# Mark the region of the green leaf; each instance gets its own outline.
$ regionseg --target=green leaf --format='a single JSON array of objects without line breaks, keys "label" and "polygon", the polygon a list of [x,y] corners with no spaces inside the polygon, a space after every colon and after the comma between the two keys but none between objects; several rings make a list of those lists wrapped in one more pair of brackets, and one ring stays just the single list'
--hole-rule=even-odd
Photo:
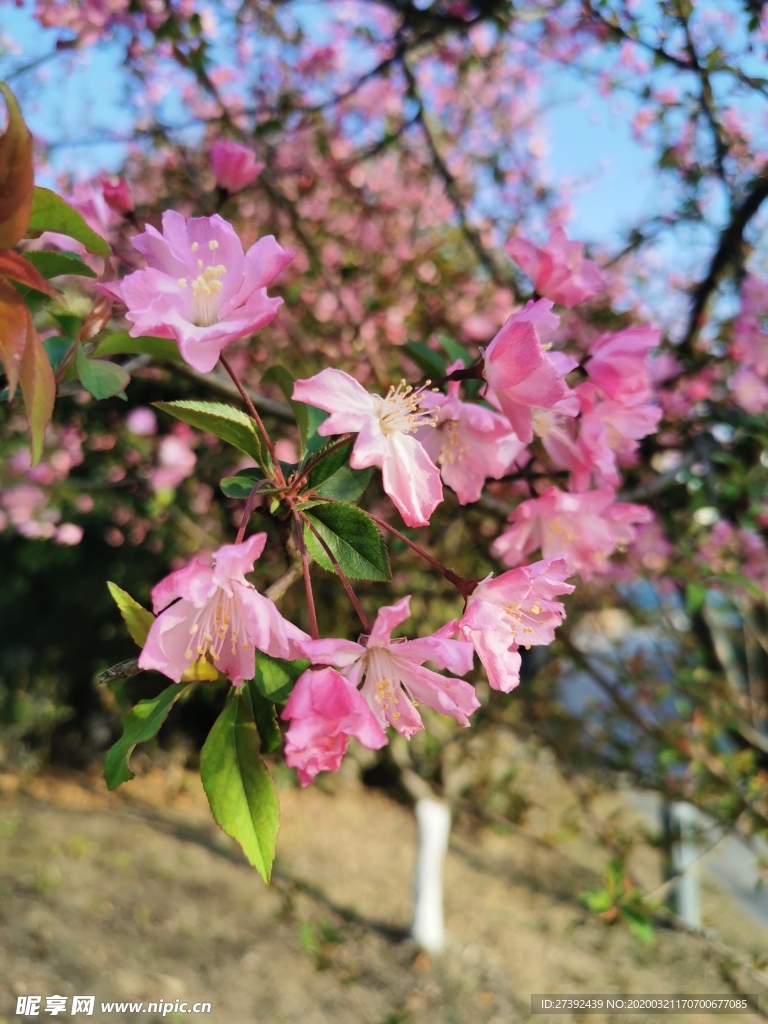
[{"label": "green leaf", "polygon": [[270,465],[268,458],[263,450],[261,438],[252,419],[239,409],[222,403],[207,402],[194,400],[182,400],[173,402],[161,402],[153,403],[156,407],[190,425],[222,439],[252,458],[263,467]]},{"label": "green leaf", "polygon": [[200,765],[202,782],[215,819],[223,831],[239,843],[247,858],[265,880],[269,882],[279,824],[279,809],[274,785],[259,752],[259,737],[254,723],[250,721],[244,701],[236,695],[228,703],[212,728],[201,753]]},{"label": "green leaf", "polygon": [[[344,574],[350,578],[381,581],[390,579],[390,565],[386,547],[377,527],[360,508],[342,503],[308,503],[301,507],[331,550]],[[317,563],[332,572],[336,572],[326,552],[312,531],[305,525],[304,535],[307,548]]]},{"label": "green leaf", "polygon": [[68,338],[57,336],[47,338],[43,340],[43,346],[54,370],[57,368],[69,350],[72,344],[72,340]]},{"label": "green leaf", "polygon": [[143,607],[125,591],[112,582],[108,582],[107,586],[112,597],[116,604],[132,638],[137,645],[143,648],[146,642],[147,636],[155,617],[151,612]]},{"label": "green leaf", "polygon": [[234,476],[225,478],[221,480],[220,485],[221,489],[226,496],[232,498],[247,499],[255,485],[265,478],[263,472],[259,467],[254,468],[248,468],[240,471]]},{"label": "green leaf", "polygon": [[72,275],[96,278],[97,274],[91,269],[79,255],[69,252],[47,251],[37,251],[23,254],[24,258],[30,262],[44,277],[48,279],[63,275]]},{"label": "green leaf", "polygon": [[648,944],[652,944],[655,939],[655,932],[652,919],[650,916],[631,908],[620,908],[620,915],[627,923],[630,931],[635,937]]},{"label": "green leaf", "polygon": [[173,684],[155,698],[141,701],[123,718],[123,735],[110,749],[106,756],[103,773],[108,789],[113,790],[134,777],[129,765],[130,755],[137,744],[152,739],[159,730],[176,700],[190,688],[186,684]]},{"label": "green leaf", "polygon": [[442,355],[420,342],[409,341],[403,347],[412,360],[428,375],[434,379],[442,378],[446,372],[446,362]]},{"label": "green leaf", "polygon": [[606,889],[583,890],[579,895],[579,900],[592,911],[600,913],[607,911],[613,906],[613,899]]},{"label": "green leaf", "polygon": [[279,749],[282,743],[282,736],[277,722],[275,705],[261,694],[254,680],[244,683],[242,693],[254,719],[261,741],[261,749],[267,753],[271,753]]},{"label": "green leaf", "polygon": [[301,443],[301,455],[305,452],[310,429],[309,407],[304,403],[292,399],[293,386],[296,379],[292,373],[281,365],[273,365],[262,375],[262,382],[266,383],[273,382],[278,385],[289,404],[293,412],[299,431]]},{"label": "green leaf", "polygon": [[460,361],[466,366],[472,365],[475,361],[471,353],[463,346],[448,336],[440,333],[437,337],[440,344],[447,356],[450,363]]},{"label": "green leaf", "polygon": [[327,442],[326,438],[317,433],[319,426],[327,419],[330,414],[325,411],[312,406],[307,406],[309,418],[309,433],[306,448],[306,453],[311,454],[317,451]]},{"label": "green leaf", "polygon": [[262,695],[273,703],[286,703],[297,679],[309,666],[309,661],[305,659],[299,659],[291,661],[271,657],[256,650],[256,668],[255,683]]},{"label": "green leaf", "polygon": [[121,394],[125,389],[130,381],[130,376],[124,368],[115,363],[99,359],[89,359],[86,355],[82,344],[78,343],[76,350],[76,367],[78,378],[85,388],[98,400],[109,398]]},{"label": "green leaf", "polygon": [[111,334],[99,340],[94,356],[147,354],[161,359],[178,362],[183,360],[178,347],[172,340],[147,336],[132,337],[129,333],[124,331]]},{"label": "green leaf", "polygon": [[[372,473],[372,469],[354,470],[349,466],[349,459],[354,442],[350,443],[332,452],[320,462],[310,471],[307,481],[307,488],[317,492],[321,496],[348,502],[353,502],[359,499],[367,486]],[[322,454],[322,448],[317,454]]]},{"label": "green leaf", "polygon": [[96,255],[109,256],[111,252],[108,242],[89,227],[83,217],[57,194],[46,188],[35,187],[33,197],[32,212],[27,231],[29,235],[40,232],[49,231],[63,234],[82,243],[88,252]]},{"label": "green leaf", "polygon": [[700,583],[691,582],[686,585],[686,606],[688,611],[694,615],[703,608],[706,598],[706,588]]}]

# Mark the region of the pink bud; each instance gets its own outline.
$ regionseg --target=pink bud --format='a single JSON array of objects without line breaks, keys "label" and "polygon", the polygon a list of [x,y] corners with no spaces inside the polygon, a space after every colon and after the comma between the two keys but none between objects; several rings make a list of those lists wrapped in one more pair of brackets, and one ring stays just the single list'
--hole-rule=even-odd
[{"label": "pink bud", "polygon": [[212,169],[218,186],[231,193],[238,191],[255,181],[266,165],[258,162],[252,150],[245,146],[231,141],[216,142],[211,146],[210,153]]},{"label": "pink bud", "polygon": [[105,202],[114,211],[124,216],[131,214],[134,210],[134,201],[129,186],[125,179],[119,177],[116,182],[107,178],[101,178],[101,184]]}]

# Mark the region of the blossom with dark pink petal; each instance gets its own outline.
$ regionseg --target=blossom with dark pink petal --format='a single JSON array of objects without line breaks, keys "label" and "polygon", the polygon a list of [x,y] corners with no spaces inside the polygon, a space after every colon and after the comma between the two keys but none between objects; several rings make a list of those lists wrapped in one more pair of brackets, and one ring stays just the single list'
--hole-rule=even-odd
[{"label": "blossom with dark pink petal", "polygon": [[132,243],[147,259],[149,267],[133,273],[118,283],[101,286],[102,290],[126,304],[131,336],[151,335],[176,340],[184,360],[201,373],[213,369],[224,346],[234,340],[251,334],[273,320],[283,300],[267,295],[266,288],[292,260],[294,254],[281,248],[272,235],[263,237],[244,254],[240,240],[230,224],[217,215],[186,220],[175,211],[166,211],[162,218],[163,234],[152,228],[132,239]]},{"label": "blossom with dark pink petal", "polygon": [[542,344],[541,335],[550,333],[558,324],[559,318],[551,313],[552,301],[542,299],[536,302],[529,302],[524,309],[510,316],[486,349],[484,355],[484,377],[520,441],[528,444],[534,439],[530,413],[534,407],[549,408],[570,394],[561,371],[547,355],[547,347]]},{"label": "blossom with dark pink petal", "polygon": [[409,617],[410,597],[404,597],[394,605],[381,608],[369,636],[361,643],[338,639],[307,640],[301,648],[313,665],[333,666],[356,688],[361,686],[361,692],[382,728],[391,725],[408,739],[424,726],[416,707],[419,702],[452,717],[465,726],[469,725],[468,717],[479,705],[474,689],[470,684],[452,676],[445,676],[423,666],[429,660],[439,667],[462,675],[471,670],[473,659],[472,643],[452,639],[459,625],[453,620],[430,636],[410,641],[391,637],[391,631]]},{"label": "blossom with dark pink petal", "polygon": [[[506,418],[476,403],[465,403],[460,400],[460,382],[449,382],[448,395],[427,391],[422,394],[421,407],[434,410],[436,418],[435,426],[419,430],[416,436],[432,460],[439,466],[443,482],[455,491],[462,505],[479,500],[486,479],[500,479],[526,447],[512,431]],[[447,374],[463,365],[459,363],[447,368]]]},{"label": "blossom with dark pink petal", "polygon": [[564,581],[570,573],[564,559],[555,558],[520,567],[494,578],[490,576],[479,583],[468,599],[464,614],[459,624],[459,635],[472,643],[487,672],[490,686],[507,693],[518,685],[521,660],[519,646],[547,645],[553,642],[556,629],[566,616],[563,603],[551,600],[557,596],[570,593],[576,588]]},{"label": "blossom with dark pink petal", "polygon": [[297,769],[301,786],[309,785],[319,771],[337,771],[346,751],[350,736],[354,736],[361,744],[371,749],[378,749],[387,744],[387,738],[362,694],[343,675],[331,668],[306,670],[297,680],[281,716],[290,723],[285,740],[285,758],[288,765]]},{"label": "blossom with dark pink petal", "polygon": [[599,400],[595,385],[585,382],[576,388],[581,408],[578,444],[582,465],[576,467],[574,475],[574,488],[581,490],[586,489],[595,470],[602,478],[601,482],[616,486],[620,483],[620,475],[617,463],[617,457],[630,455],[637,449],[639,440],[655,431],[663,414],[661,408],[642,403],[636,404]]},{"label": "blossom with dark pink petal", "polygon": [[264,169],[265,164],[257,160],[252,150],[246,146],[232,141],[221,141],[213,144],[210,149],[211,166],[218,186],[231,194],[239,191],[255,181]]},{"label": "blossom with dark pink petal", "polygon": [[523,239],[513,237],[504,247],[507,253],[533,281],[534,289],[538,294],[570,308],[590,298],[607,287],[607,280],[596,263],[583,257],[584,247],[582,243],[569,241],[563,227],[555,226],[551,231],[549,239],[545,246],[539,247]]},{"label": "blossom with dark pink petal", "polygon": [[538,498],[522,502],[508,519],[514,525],[499,536],[493,544],[493,553],[509,566],[521,565],[533,551],[540,550],[545,559],[561,556],[566,559],[570,574],[578,574],[588,581],[593,574],[606,571],[608,557],[621,545],[626,545],[635,538],[634,524],[649,522],[654,517],[646,506],[615,502],[615,490],[608,486],[581,493],[569,493],[552,486]]},{"label": "blossom with dark pink petal", "polygon": [[409,526],[424,526],[443,497],[440,473],[419,441],[411,435],[423,427],[434,425],[435,413],[421,404],[425,391],[411,388],[403,381],[383,398],[369,393],[351,376],[340,370],[327,368],[311,378],[295,381],[293,399],[324,410],[332,414],[318,427],[318,434],[325,436],[353,432],[358,434],[349,462],[355,470],[375,466],[381,468],[383,487]]},{"label": "blossom with dark pink petal", "polygon": [[156,669],[178,683],[187,669],[198,659],[207,659],[236,685],[254,677],[255,648],[271,656],[287,659],[302,657],[298,643],[308,639],[307,635],[284,618],[273,603],[244,579],[262,552],[267,538],[266,533],[257,533],[243,543],[223,546],[214,554],[212,567],[197,560],[166,577],[152,591],[153,609],[156,615],[138,662],[141,669]]},{"label": "blossom with dark pink petal", "polygon": [[112,210],[124,216],[134,212],[134,200],[129,185],[124,178],[111,179],[103,176],[101,183],[104,200]]}]

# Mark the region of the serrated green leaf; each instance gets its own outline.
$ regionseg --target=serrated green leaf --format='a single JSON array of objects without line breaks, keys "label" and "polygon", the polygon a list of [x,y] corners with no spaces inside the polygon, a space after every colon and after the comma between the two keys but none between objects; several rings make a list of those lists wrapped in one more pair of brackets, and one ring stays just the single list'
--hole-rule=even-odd
[{"label": "serrated green leaf", "polygon": [[127,355],[146,354],[161,359],[178,362],[183,360],[178,347],[172,340],[147,336],[132,337],[128,332],[116,332],[99,340],[94,356],[98,357],[108,355]]},{"label": "serrated green leaf", "polygon": [[33,196],[32,211],[27,230],[28,235],[49,231],[65,235],[82,243],[88,252],[96,255],[109,256],[111,251],[108,242],[89,227],[82,215],[51,190],[40,187],[35,187]]},{"label": "serrated green leaf", "polygon": [[292,373],[281,365],[273,365],[262,375],[262,382],[267,383],[272,382],[278,385],[291,408],[299,430],[301,445],[301,455],[305,453],[310,428],[309,407],[304,403],[293,400],[292,396],[294,383],[296,379]]},{"label": "serrated green leaf", "polygon": [[99,359],[89,359],[86,355],[82,344],[78,343],[76,350],[76,369],[79,380],[83,385],[97,400],[101,400],[116,396],[125,397],[121,394],[130,382],[130,376],[124,368],[115,363]]},{"label": "serrated green leaf", "polygon": [[103,774],[108,790],[113,790],[123,783],[135,777],[129,766],[130,755],[137,744],[152,739],[159,730],[176,700],[193,685],[173,684],[155,698],[140,701],[123,719],[123,735],[110,749],[106,755]]},{"label": "serrated green leaf", "polygon": [[444,357],[421,342],[408,341],[403,347],[412,360],[429,376],[433,379],[438,379],[444,376],[446,372],[446,363]]},{"label": "serrated green leaf", "polygon": [[652,920],[650,916],[631,908],[620,908],[620,915],[627,923],[630,931],[635,937],[648,944],[652,944],[655,939],[655,932]]},{"label": "serrated green leaf", "polygon": [[[389,560],[386,547],[377,527],[362,510],[355,506],[335,502],[318,504],[308,503],[301,507],[332,552],[344,574],[349,578],[381,581],[390,579]],[[307,549],[318,564],[332,572],[336,571],[326,552],[313,532],[305,525],[304,534]]]},{"label": "serrated green leaf", "polygon": [[585,890],[579,894],[579,900],[589,909],[595,912],[601,913],[606,911],[613,906],[613,901],[609,893],[604,889],[597,889],[593,890]]},{"label": "serrated green leaf", "polygon": [[224,832],[239,843],[247,858],[265,880],[269,882],[279,824],[279,809],[274,784],[260,755],[258,733],[242,699],[236,695],[228,703],[212,728],[201,753],[200,766],[202,782],[214,817]]},{"label": "serrated green leaf", "polygon": [[273,703],[286,703],[297,679],[309,666],[309,659],[297,659],[292,661],[271,657],[256,650],[256,672],[254,682],[264,697]]},{"label": "serrated green leaf", "polygon": [[282,736],[277,722],[275,705],[261,694],[254,680],[250,680],[243,685],[242,694],[250,710],[258,731],[261,741],[261,749],[267,753],[271,753],[279,749],[282,743]]},{"label": "serrated green leaf", "polygon": [[108,582],[107,586],[112,597],[116,604],[132,638],[137,645],[143,648],[146,642],[147,636],[155,618],[152,612],[146,609],[133,599],[131,595],[112,582]]},{"label": "serrated green leaf", "polygon": [[186,423],[222,439],[252,458],[263,467],[269,465],[264,453],[261,439],[253,420],[238,408],[221,403],[207,402],[192,400],[183,400],[172,402],[161,402],[153,403],[156,407]]},{"label": "serrated green leaf", "polygon": [[22,254],[44,277],[48,279],[64,275],[74,275],[92,278],[96,278],[97,274],[85,263],[81,256],[70,252],[48,251],[36,251]]},{"label": "serrated green leaf", "polygon": [[[350,443],[332,452],[314,467],[310,472],[307,479],[307,489],[315,491],[322,496],[346,502],[353,502],[359,499],[370,481],[372,470],[353,470],[349,464],[349,459],[354,442]],[[322,454],[322,449],[318,449],[317,455]],[[329,446],[336,442],[331,441]]]}]

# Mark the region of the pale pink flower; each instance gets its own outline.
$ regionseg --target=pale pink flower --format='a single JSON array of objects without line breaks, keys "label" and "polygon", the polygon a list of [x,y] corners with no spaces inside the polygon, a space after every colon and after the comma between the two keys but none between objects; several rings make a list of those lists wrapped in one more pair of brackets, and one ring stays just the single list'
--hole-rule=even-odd
[{"label": "pale pink flower", "polygon": [[[455,491],[462,505],[479,500],[486,478],[498,479],[504,476],[510,466],[525,448],[512,431],[506,418],[476,403],[465,403],[460,400],[460,382],[449,382],[447,395],[425,391],[420,402],[423,408],[432,409],[436,417],[435,426],[422,429],[417,433],[417,438],[433,461],[439,466],[443,482]],[[448,374],[463,364],[458,363],[447,368]]]},{"label": "pale pink flower", "polygon": [[736,359],[755,368],[761,376],[768,376],[768,282],[749,274],[743,282],[740,295],[742,308],[734,323],[731,353]]},{"label": "pale pink flower", "polygon": [[580,466],[583,460],[576,444],[576,429],[575,420],[579,412],[579,401],[572,393],[549,408],[533,408],[532,413],[532,427],[534,435],[541,439],[544,448],[555,466],[559,468],[573,470]]},{"label": "pale pink flower", "polygon": [[559,321],[558,317],[551,313],[552,301],[541,299],[534,303],[530,301],[523,310],[511,315],[485,350],[484,376],[520,441],[530,443],[533,438],[531,411],[533,407],[549,408],[568,395],[569,391],[561,373],[548,356],[540,338],[540,333],[548,333],[555,329]]},{"label": "pale pink flower", "polygon": [[566,616],[563,604],[552,600],[555,596],[571,593],[575,588],[564,581],[570,573],[564,559],[557,557],[514,569],[494,578],[490,576],[479,583],[468,599],[464,614],[459,624],[459,635],[472,643],[487,672],[490,685],[495,689],[508,692],[518,685],[521,660],[519,646],[547,645],[553,642],[556,629]]},{"label": "pale pink flower", "polygon": [[282,249],[272,235],[263,237],[244,254],[241,242],[231,226],[218,215],[187,220],[174,211],[166,211],[162,218],[163,234],[150,225],[145,232],[132,239],[132,245],[146,256],[149,267],[131,274],[120,282],[101,286],[102,290],[125,303],[132,336],[150,335],[175,339],[183,357],[198,372],[208,372],[213,369],[224,346],[234,340],[251,334],[273,320],[283,300],[267,295],[266,288],[290,262],[294,254]]},{"label": "pale pink flower", "polygon": [[473,650],[471,643],[450,639],[459,628],[454,620],[430,636],[410,641],[390,636],[392,630],[408,618],[410,597],[404,597],[394,605],[381,608],[369,636],[361,643],[338,639],[309,640],[301,648],[313,665],[334,666],[355,688],[362,684],[361,692],[382,728],[389,724],[408,739],[424,726],[415,705],[422,703],[456,719],[462,725],[469,726],[468,717],[479,705],[474,689],[470,684],[451,676],[446,677],[423,666],[423,662],[431,661],[438,667],[463,675],[472,668]]},{"label": "pale pink flower", "polygon": [[106,177],[101,177],[101,183],[104,199],[110,209],[124,216],[134,212],[134,200],[129,185],[124,178],[111,179]]},{"label": "pale pink flower", "polygon": [[651,396],[648,357],[649,351],[660,343],[660,330],[649,325],[637,325],[616,333],[604,333],[590,344],[586,370],[590,378],[605,394],[610,399],[635,405],[648,401]]},{"label": "pale pink flower", "polygon": [[522,502],[508,518],[514,525],[499,536],[492,547],[493,553],[507,565],[516,566],[524,562],[531,553],[540,549],[544,559],[564,556],[571,574],[578,574],[588,581],[594,573],[606,572],[608,558],[619,545],[624,545],[635,539],[634,524],[648,522],[653,518],[650,510],[640,505],[615,502],[615,490],[608,486],[582,493],[569,493],[552,486],[538,498]]},{"label": "pale pink flower", "polygon": [[254,676],[255,648],[271,656],[286,659],[301,657],[298,644],[308,638],[304,632],[286,620],[271,601],[256,590],[245,578],[262,552],[267,538],[266,533],[257,533],[241,544],[225,545],[214,554],[212,567],[197,560],[166,577],[152,591],[153,609],[156,615],[139,660],[141,669],[156,669],[178,683],[192,662],[205,657],[237,686]]},{"label": "pale pink flower", "polygon": [[729,383],[729,388],[733,399],[739,407],[751,415],[756,416],[760,415],[768,409],[768,383],[758,375],[751,366],[741,366],[732,376]]},{"label": "pale pink flower", "polygon": [[81,542],[84,532],[82,527],[76,524],[70,523],[64,523],[57,527],[56,531],[53,537],[54,542],[61,545],[70,546],[76,546]]},{"label": "pale pink flower", "polygon": [[569,241],[563,227],[555,226],[551,231],[548,243],[540,248],[523,239],[513,238],[504,247],[507,253],[533,281],[534,289],[538,294],[570,308],[590,298],[607,287],[607,281],[596,262],[583,258],[584,244]]},{"label": "pale pink flower", "polygon": [[581,414],[578,447],[581,454],[582,465],[574,474],[574,484],[577,489],[587,489],[593,470],[600,474],[604,482],[616,487],[620,482],[620,475],[617,463],[617,456],[629,456],[637,449],[639,440],[655,431],[663,414],[659,407],[642,404],[633,405],[614,401],[598,401],[596,387],[586,381],[576,389],[581,407]]},{"label": "pale pink flower", "polygon": [[332,413],[317,429],[321,436],[353,432],[358,434],[349,463],[355,470],[377,465],[381,469],[384,490],[395,504],[408,526],[424,526],[443,497],[440,473],[419,441],[410,435],[420,429],[434,424],[434,413],[421,405],[424,391],[414,389],[402,382],[397,388],[392,387],[384,398],[369,393],[351,376],[340,370],[327,368],[311,378],[295,381],[292,398]]},{"label": "pale pink flower", "polygon": [[255,156],[252,150],[246,146],[232,141],[221,141],[213,144],[210,149],[211,166],[218,186],[230,193],[238,192],[256,180],[266,165],[256,160]]},{"label": "pale pink flower", "polygon": [[337,770],[346,751],[350,736],[354,736],[361,744],[371,749],[378,749],[387,743],[386,735],[374,716],[365,699],[353,684],[332,668],[305,671],[296,682],[281,717],[291,722],[285,738],[285,758],[288,765],[297,769],[300,783],[305,786],[312,782],[317,772]]},{"label": "pale pink flower", "polygon": [[196,464],[197,458],[190,445],[191,433],[180,431],[166,436],[159,443],[157,455],[158,459],[158,465],[150,471],[150,482],[154,491],[158,492],[176,490],[183,480],[189,477],[193,472]]},{"label": "pale pink flower", "polygon": [[157,420],[153,410],[147,407],[135,407],[126,417],[126,426],[129,431],[138,436],[151,436],[157,432]]}]

